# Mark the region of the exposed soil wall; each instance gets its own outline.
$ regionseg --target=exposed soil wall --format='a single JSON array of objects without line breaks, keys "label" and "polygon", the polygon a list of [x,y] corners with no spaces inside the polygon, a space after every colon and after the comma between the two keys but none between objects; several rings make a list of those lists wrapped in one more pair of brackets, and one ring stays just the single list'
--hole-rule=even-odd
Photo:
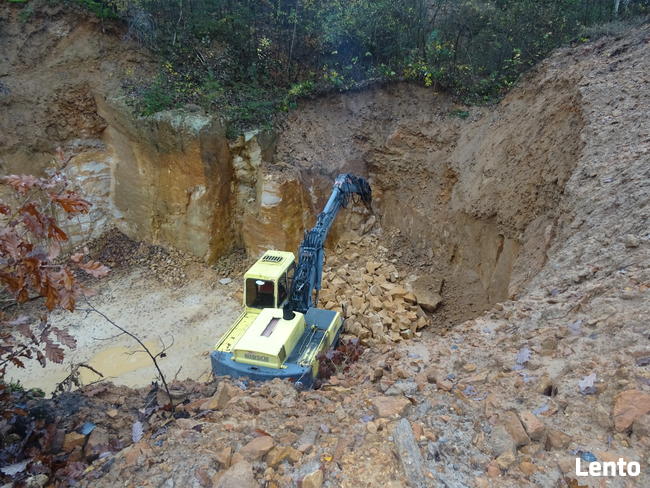
[{"label": "exposed soil wall", "polygon": [[150,118],[134,118],[130,111],[117,100],[99,103],[99,111],[108,124],[103,136],[113,159],[111,197],[118,227],[127,234],[152,242],[172,245],[210,262],[228,252],[238,240],[234,234],[231,219],[231,191],[232,169],[224,127],[217,119],[199,114],[165,112]]},{"label": "exposed soil wall", "polygon": [[[421,270],[423,284],[447,296],[447,311],[453,320],[464,318],[516,293],[544,264],[564,186],[571,174],[582,149],[581,132],[583,125],[579,96],[573,79],[531,74],[528,82],[535,90],[516,89],[495,109],[471,109],[467,121],[454,115],[460,110],[446,97],[418,87],[400,85],[364,92],[329,97],[305,103],[291,115],[279,139],[275,165],[288,164],[297,168],[305,181],[320,181],[322,190],[335,174],[342,171],[354,171],[370,177],[375,194],[374,208],[384,232],[395,237],[392,242],[398,261],[405,265],[425,262],[428,266]],[[353,227],[343,216],[337,227]]]}]

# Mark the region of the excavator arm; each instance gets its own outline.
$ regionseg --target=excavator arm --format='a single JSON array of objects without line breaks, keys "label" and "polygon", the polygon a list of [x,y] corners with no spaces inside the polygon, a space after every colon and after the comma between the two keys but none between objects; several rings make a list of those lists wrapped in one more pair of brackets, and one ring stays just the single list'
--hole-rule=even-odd
[{"label": "excavator arm", "polygon": [[370,205],[372,197],[370,187],[366,179],[350,174],[340,174],[335,181],[332,192],[322,212],[318,215],[316,223],[313,228],[305,233],[304,238],[300,246],[298,263],[291,286],[289,297],[283,311],[284,320],[291,320],[296,312],[305,313],[316,304],[321,286],[322,272],[324,260],[324,244],[330,229],[337,214],[341,208],[345,208],[353,195],[357,195],[366,206]]}]

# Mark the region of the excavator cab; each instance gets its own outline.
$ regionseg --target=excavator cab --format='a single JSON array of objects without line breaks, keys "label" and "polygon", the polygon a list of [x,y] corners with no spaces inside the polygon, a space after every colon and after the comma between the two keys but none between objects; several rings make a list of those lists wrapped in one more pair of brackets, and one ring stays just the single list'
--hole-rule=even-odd
[{"label": "excavator cab", "polygon": [[[244,295],[243,299],[244,311],[217,345],[215,349],[225,353],[233,353],[237,343],[244,344],[252,337],[251,327],[255,322],[259,323],[267,317],[274,310],[281,314],[281,307],[286,303],[295,267],[295,257],[292,252],[276,251],[266,251],[244,275]],[[268,328],[264,327],[260,333],[264,333],[265,343],[272,342],[284,327],[280,327],[277,333],[271,334],[279,324],[274,322],[273,327]],[[240,361],[247,361],[245,355],[240,355],[236,358]]]},{"label": "excavator cab", "polygon": [[247,272],[244,277],[244,306],[248,309],[280,308],[286,302],[295,267],[294,254],[290,252],[272,251],[267,251]]}]

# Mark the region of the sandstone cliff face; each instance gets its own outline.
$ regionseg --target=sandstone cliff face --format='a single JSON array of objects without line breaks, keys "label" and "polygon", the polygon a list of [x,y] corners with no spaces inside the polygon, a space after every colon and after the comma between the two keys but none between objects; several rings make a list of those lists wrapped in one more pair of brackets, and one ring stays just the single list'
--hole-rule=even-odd
[{"label": "sandstone cliff face", "polygon": [[113,101],[109,103],[101,102],[99,112],[109,125],[103,134],[112,157],[111,199],[115,210],[115,223],[126,234],[156,243],[173,246],[189,252],[207,261],[212,261],[230,250],[237,241],[231,222],[231,187],[232,173],[228,146],[223,125],[216,119],[205,115],[174,112],[162,112],[151,118],[135,118],[127,108]]}]

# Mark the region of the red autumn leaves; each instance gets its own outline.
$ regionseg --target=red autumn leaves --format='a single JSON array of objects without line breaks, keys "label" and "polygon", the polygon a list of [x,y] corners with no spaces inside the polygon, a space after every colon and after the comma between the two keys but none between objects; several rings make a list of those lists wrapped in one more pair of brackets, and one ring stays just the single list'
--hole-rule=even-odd
[{"label": "red autumn leaves", "polygon": [[61,362],[64,356],[62,345],[73,348],[77,342],[64,330],[49,325],[46,313],[37,318],[17,317],[18,305],[41,297],[48,312],[58,307],[73,312],[77,299],[85,292],[74,271],[79,270],[96,278],[104,277],[111,270],[101,263],[88,259],[85,252],[77,253],[66,259],[61,258],[61,244],[69,241],[69,236],[61,227],[63,221],[72,219],[88,212],[91,204],[69,188],[69,182],[61,172],[55,172],[51,177],[37,177],[30,175],[11,175],[0,178],[0,185],[10,188],[9,202],[0,200],[0,295],[8,305],[0,309],[0,378],[3,374],[8,361],[22,368],[21,358],[35,358],[44,366],[47,360]]}]

